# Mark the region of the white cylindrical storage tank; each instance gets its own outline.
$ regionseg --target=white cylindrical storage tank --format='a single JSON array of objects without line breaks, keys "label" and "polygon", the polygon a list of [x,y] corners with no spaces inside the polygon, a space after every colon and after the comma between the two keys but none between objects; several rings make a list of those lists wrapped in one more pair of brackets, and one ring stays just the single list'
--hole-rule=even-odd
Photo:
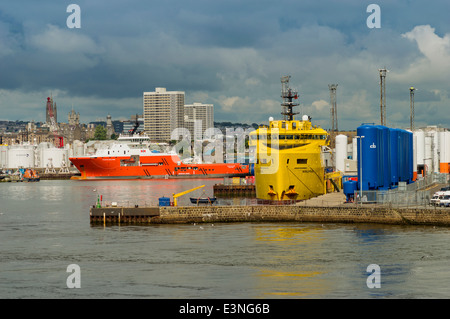
[{"label": "white cylindrical storage tank", "polygon": [[440,168],[439,149],[440,149],[439,142],[439,133],[438,131],[434,131],[433,134],[433,147],[432,145],[433,151],[433,170],[435,173],[439,173]]},{"label": "white cylindrical storage tank", "polygon": [[336,171],[346,172],[345,171],[345,160],[347,157],[347,136],[343,135],[339,135],[337,136],[336,137],[335,157],[336,165]]},{"label": "white cylindrical storage tank", "polygon": [[446,131],[445,138],[445,145],[446,151],[445,149],[446,157],[444,158],[445,162],[450,163],[450,131]]},{"label": "white cylindrical storage tank", "polygon": [[414,180],[418,179],[417,178],[417,152],[414,151],[415,150],[417,149],[417,136],[413,134],[413,171]]},{"label": "white cylindrical storage tank", "polygon": [[43,157],[42,155],[44,150],[47,149],[54,147],[51,143],[47,142],[41,142],[38,146],[36,150],[36,156],[37,160],[36,161],[36,167],[41,168],[42,168],[46,167],[46,163],[42,162],[43,161]]},{"label": "white cylindrical storage tank", "polygon": [[34,168],[34,149],[32,148],[26,147],[28,148],[20,147],[13,147],[15,148],[10,148],[8,152],[8,168],[14,169],[19,168]]},{"label": "white cylindrical storage tank", "polygon": [[62,166],[63,161],[65,161],[65,164],[68,165],[68,153],[67,149],[59,148],[46,148],[48,149],[43,149],[41,155],[41,164],[43,168],[47,168],[46,167],[51,165],[52,164],[54,168],[61,168]]},{"label": "white cylindrical storage tank", "polygon": [[78,140],[75,140],[73,143],[73,157],[77,157],[84,156],[84,143]]},{"label": "white cylindrical storage tank", "polygon": [[424,154],[424,164],[426,167],[426,174],[430,173],[432,170],[432,136],[428,134],[425,136],[424,143],[425,141]]},{"label": "white cylindrical storage tank", "polygon": [[444,132],[439,132],[440,146],[441,146],[439,152],[440,150],[440,161],[441,163],[445,163],[446,151],[446,143],[445,145],[446,133],[448,132],[442,131]]},{"label": "white cylindrical storage tank", "polygon": [[7,168],[8,168],[8,146],[4,145],[0,145],[0,169]]},{"label": "white cylindrical storage tank", "polygon": [[73,157],[74,153],[74,145],[66,144],[65,147],[67,147],[67,153],[69,158],[72,157]]},{"label": "white cylindrical storage tank", "polygon": [[38,148],[42,149],[46,148],[50,148],[54,147],[53,144],[52,144],[48,142],[41,142],[38,146]]},{"label": "white cylindrical storage tank", "polygon": [[444,162],[446,163],[450,163],[450,131],[446,131],[448,132],[445,132],[445,154],[446,154],[444,158]]},{"label": "white cylindrical storage tank", "polygon": [[440,132],[440,172],[443,173],[449,173],[450,153],[450,131],[443,131],[445,132]]},{"label": "white cylindrical storage tank", "polygon": [[424,164],[425,152],[425,135],[423,131],[421,130],[419,130],[414,133],[415,137],[416,135],[417,142],[415,151],[417,158],[417,165],[422,165]]},{"label": "white cylindrical storage tank", "polygon": [[353,146],[352,153],[352,158],[353,160],[357,160],[357,146],[358,138],[354,137],[352,140],[352,148]]}]

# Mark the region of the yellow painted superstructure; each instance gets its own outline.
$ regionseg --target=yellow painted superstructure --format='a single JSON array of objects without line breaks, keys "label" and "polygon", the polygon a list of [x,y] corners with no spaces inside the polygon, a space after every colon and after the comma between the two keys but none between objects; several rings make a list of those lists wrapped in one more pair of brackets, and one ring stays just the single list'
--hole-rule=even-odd
[{"label": "yellow painted superstructure", "polygon": [[250,146],[256,147],[255,177],[256,193],[257,198],[263,200],[304,200],[327,193],[324,172],[324,167],[321,154],[323,146],[329,146],[328,133],[322,128],[313,126],[309,117],[303,116],[302,120],[284,120],[270,121],[269,126],[261,126],[250,134]]}]

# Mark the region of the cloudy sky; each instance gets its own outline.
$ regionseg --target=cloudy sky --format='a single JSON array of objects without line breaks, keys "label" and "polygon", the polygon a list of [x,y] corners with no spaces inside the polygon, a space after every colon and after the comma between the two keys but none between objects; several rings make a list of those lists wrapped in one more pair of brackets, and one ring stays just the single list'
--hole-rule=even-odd
[{"label": "cloudy sky", "polygon": [[[379,98],[380,93],[378,69],[386,67],[389,71],[386,78],[387,126],[407,128],[409,124],[409,86],[417,87],[415,109],[416,126],[429,125],[450,126],[450,4],[448,0],[420,1],[412,0],[384,1],[280,0],[274,1],[226,0],[168,0],[160,1],[72,0],[68,1],[2,0],[0,6],[0,119],[45,121],[45,98],[52,94],[58,106],[58,121],[67,123],[67,115],[72,108],[79,113],[83,123],[105,118],[110,113],[113,119],[125,119],[136,113],[142,113],[142,93],[159,87],[184,91],[186,102],[214,103],[216,121],[266,123],[269,116],[281,119],[280,76],[291,75],[291,86],[299,90],[301,104],[297,109],[312,116],[314,122],[326,128],[331,127],[329,84],[338,83],[337,98],[339,129],[353,130],[363,122],[380,122]],[[368,28],[366,21],[371,13],[365,12],[371,2],[379,5],[381,12],[381,28]],[[72,2],[81,7],[81,28],[68,28],[66,21],[71,13],[65,11]]]}]

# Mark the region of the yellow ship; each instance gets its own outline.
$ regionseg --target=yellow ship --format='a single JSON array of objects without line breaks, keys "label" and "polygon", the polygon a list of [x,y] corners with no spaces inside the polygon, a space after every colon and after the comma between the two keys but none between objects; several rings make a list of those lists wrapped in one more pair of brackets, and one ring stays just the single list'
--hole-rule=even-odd
[{"label": "yellow ship", "polygon": [[284,120],[271,120],[268,126],[261,126],[250,134],[250,140],[249,145],[256,148],[255,174],[256,196],[258,200],[281,201],[297,201],[309,199],[326,193],[326,188],[324,168],[322,157],[322,149],[329,144],[328,134],[324,129],[312,125],[310,116],[304,115],[301,120],[294,119],[293,107],[299,105],[293,101],[298,99],[298,93],[289,87],[290,76],[281,77],[283,104],[282,102]]}]

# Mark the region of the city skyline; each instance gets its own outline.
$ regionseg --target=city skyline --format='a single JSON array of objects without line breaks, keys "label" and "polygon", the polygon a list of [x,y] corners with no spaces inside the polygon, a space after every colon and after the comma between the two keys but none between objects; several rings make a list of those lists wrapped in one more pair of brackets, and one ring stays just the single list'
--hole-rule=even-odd
[{"label": "city skyline", "polygon": [[270,116],[281,119],[280,76],[291,75],[291,84],[300,94],[298,112],[310,115],[315,123],[326,129],[331,128],[329,83],[339,84],[336,95],[339,130],[353,130],[363,122],[380,122],[379,69],[386,68],[386,109],[388,126],[408,128],[410,119],[409,87],[415,86],[415,127],[434,125],[449,127],[450,87],[450,24],[447,17],[450,4],[444,1],[376,1],[381,13],[380,28],[370,28],[367,20],[371,14],[367,9],[372,2],[292,1],[247,1],[207,2],[198,0],[161,2],[76,1],[81,9],[81,28],[69,28],[66,21],[71,13],[66,11],[68,4],[53,1],[23,2],[5,1],[0,4],[0,119],[45,121],[43,106],[47,97],[52,95],[58,106],[58,112],[64,119],[73,107],[80,115],[80,121],[86,123],[103,119],[109,114],[115,119],[127,119],[133,114],[142,113],[142,93],[164,86],[169,91],[185,91],[185,104],[201,103],[214,105],[215,120],[246,123],[265,123]]}]

